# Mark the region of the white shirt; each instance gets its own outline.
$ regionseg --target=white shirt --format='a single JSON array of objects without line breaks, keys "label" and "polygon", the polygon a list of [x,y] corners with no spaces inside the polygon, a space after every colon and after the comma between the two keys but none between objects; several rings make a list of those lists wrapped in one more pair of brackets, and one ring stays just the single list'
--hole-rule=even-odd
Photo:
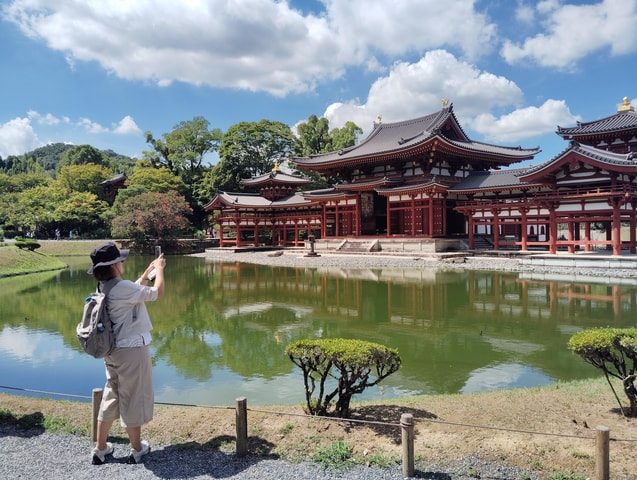
[{"label": "white shirt", "polygon": [[155,301],[158,297],[158,289],[154,287],[144,286],[137,282],[135,283],[129,280],[122,280],[113,286],[108,296],[108,307],[116,339],[116,347],[134,347],[148,345],[152,339],[150,332],[153,327],[145,305],[145,301]]}]

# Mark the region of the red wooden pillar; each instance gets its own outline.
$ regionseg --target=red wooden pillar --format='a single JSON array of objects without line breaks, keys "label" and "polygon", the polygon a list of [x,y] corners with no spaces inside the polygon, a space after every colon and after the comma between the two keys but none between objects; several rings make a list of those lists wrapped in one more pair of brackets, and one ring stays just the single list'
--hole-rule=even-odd
[{"label": "red wooden pillar", "polygon": [[470,209],[467,213],[468,221],[468,248],[473,250],[474,246],[474,228],[475,228],[473,216],[475,212],[471,210]]},{"label": "red wooden pillar", "polygon": [[637,245],[636,247],[637,240],[636,236],[637,236],[635,229],[636,229],[636,213],[635,209],[637,205],[634,200],[631,204],[632,209],[631,211],[629,225],[630,234],[629,245],[629,253],[633,254],[637,253]]},{"label": "red wooden pillar", "polygon": [[257,247],[259,246],[259,224],[258,220],[255,220],[253,231],[254,239],[254,246]]},{"label": "red wooden pillar", "polygon": [[500,237],[500,232],[499,213],[499,209],[491,209],[493,215],[492,220],[492,228],[494,248],[496,250],[500,250],[500,243],[499,245]]},{"label": "red wooden pillar", "polygon": [[555,209],[556,207],[553,205],[549,205],[549,253],[553,254],[557,254],[557,231],[558,227]]},{"label": "red wooden pillar", "polygon": [[528,232],[527,217],[528,207],[520,207],[521,219],[521,233],[520,231],[521,239],[521,251],[528,251]]},{"label": "red wooden pillar", "polygon": [[236,241],[236,247],[240,247],[241,245],[241,228],[240,221],[236,216],[234,220],[235,224],[235,228],[236,234],[235,233]]},{"label": "red wooden pillar", "polygon": [[386,211],[387,209],[386,216],[386,236],[389,237],[391,236],[391,205],[390,198],[386,196]]},{"label": "red wooden pillar", "polygon": [[327,203],[323,203],[322,206],[322,216],[321,233],[321,237],[326,239],[327,235]]},{"label": "red wooden pillar", "polygon": [[590,242],[591,238],[591,222],[586,220],[585,225],[585,252],[590,252],[591,250],[591,246]]},{"label": "red wooden pillar", "polygon": [[416,235],[416,222],[415,201],[415,197],[413,194],[411,197],[411,235],[414,236]]},{"label": "red wooden pillar", "polygon": [[617,201],[613,201],[613,213],[612,228],[613,234],[612,238],[613,250],[613,256],[621,255],[621,230],[620,207],[620,202],[616,200]]},{"label": "red wooden pillar", "polygon": [[362,216],[361,211],[361,194],[359,191],[356,198],[356,207],[354,213],[354,234],[356,237],[360,236],[362,231],[361,224],[361,220]]},{"label": "red wooden pillar", "polygon": [[224,247],[224,234],[223,221],[219,221],[221,222],[217,222],[219,226],[219,244],[220,248]]},{"label": "red wooden pillar", "polygon": [[429,231],[429,236],[433,238],[434,236],[434,213],[435,209],[434,198],[434,194],[430,194],[429,197],[429,218],[428,216],[429,223],[428,227]]},{"label": "red wooden pillar", "polygon": [[568,238],[569,242],[568,247],[568,253],[574,253],[574,248],[573,243],[575,239],[574,232],[574,223],[572,219],[569,219],[568,224],[567,222],[568,230]]}]

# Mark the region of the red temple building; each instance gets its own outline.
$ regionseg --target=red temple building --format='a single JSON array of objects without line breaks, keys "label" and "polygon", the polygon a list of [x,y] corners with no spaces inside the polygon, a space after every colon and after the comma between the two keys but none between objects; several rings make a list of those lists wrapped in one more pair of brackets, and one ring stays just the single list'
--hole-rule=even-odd
[{"label": "red temple building", "polygon": [[[594,248],[610,248],[618,256],[624,247],[635,254],[635,180],[637,169],[632,153],[637,150],[637,117],[632,106],[625,100],[615,115],[567,128],[559,127],[557,133],[570,143],[568,148],[544,164],[523,168],[510,168],[513,164],[534,159],[540,148],[507,147],[472,141],[462,129],[450,105],[445,101],[439,112],[411,120],[385,124],[378,120],[369,136],[357,145],[335,152],[292,159],[299,168],[338,178],[338,183],[327,190],[297,191],[310,180],[280,172],[277,166],[271,173],[244,180],[243,184],[261,191],[255,195],[220,193],[206,206],[221,229],[220,246],[249,244],[259,246],[261,237],[272,245],[298,245],[311,233],[322,239],[374,237],[389,239],[412,238],[417,239],[464,238],[469,249],[486,248],[542,249],[554,253],[559,249],[589,251]],[[622,242],[620,229],[621,223],[630,224],[630,240]],[[593,238],[590,231],[602,225],[606,238]]]}]

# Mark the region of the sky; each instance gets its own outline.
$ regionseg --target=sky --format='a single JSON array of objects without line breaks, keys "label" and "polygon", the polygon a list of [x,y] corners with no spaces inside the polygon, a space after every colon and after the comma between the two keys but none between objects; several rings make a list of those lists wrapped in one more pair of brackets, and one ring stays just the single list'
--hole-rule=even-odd
[{"label": "sky", "polygon": [[88,144],[140,159],[151,146],[145,142],[145,131],[159,139],[181,122],[201,116],[223,131],[240,122],[279,121],[293,127],[313,115],[326,117],[333,129],[353,120],[368,135],[379,114],[384,122],[402,121],[439,111],[444,98],[450,102],[463,129],[472,140],[500,145],[542,148],[535,160],[514,166],[543,163],[560,153],[568,144],[555,133],[558,128],[613,115],[625,96],[637,107],[637,0],[566,1],[553,0],[129,0],[0,0],[0,157],[19,155],[50,143]]}]

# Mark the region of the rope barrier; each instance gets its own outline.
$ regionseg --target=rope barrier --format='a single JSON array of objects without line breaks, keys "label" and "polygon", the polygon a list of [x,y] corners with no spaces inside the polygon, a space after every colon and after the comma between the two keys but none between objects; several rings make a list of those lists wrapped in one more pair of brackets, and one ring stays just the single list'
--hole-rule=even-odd
[{"label": "rope barrier", "polygon": [[13,387],[0,385],[0,388],[4,389],[20,391],[32,393],[36,393],[49,395],[62,396],[86,399],[90,400],[92,398],[89,396],[77,395],[73,394],[69,394],[53,392],[38,390],[23,388],[17,387]]},{"label": "rope barrier", "polygon": [[265,413],[283,416],[288,416],[299,417],[318,420],[325,420],[339,422],[345,422],[367,424],[372,424],[385,426],[400,427],[400,423],[394,423],[375,421],[355,419],[345,418],[332,417],[318,416],[305,414],[301,414],[285,412],[281,412],[248,408],[248,411],[254,412]]},{"label": "rope barrier", "polygon": [[[502,431],[514,433],[582,439],[586,440],[595,439],[595,436],[584,436],[569,434],[542,432],[501,427],[477,425],[431,419],[420,420],[419,423],[427,422],[455,426],[470,428]],[[395,423],[367,420],[344,418],[317,416],[312,415],[251,408],[247,408],[248,411],[275,415],[305,418],[309,419],[375,425],[394,427],[401,427],[401,423]],[[25,392],[85,399],[91,400],[91,396],[76,395],[25,388],[0,385],[0,389],[12,390]],[[226,410],[235,410],[235,406],[218,406],[165,402],[154,402],[158,405],[202,408]],[[609,439],[616,442],[633,442],[637,443],[637,439],[623,439],[612,437]]]}]

